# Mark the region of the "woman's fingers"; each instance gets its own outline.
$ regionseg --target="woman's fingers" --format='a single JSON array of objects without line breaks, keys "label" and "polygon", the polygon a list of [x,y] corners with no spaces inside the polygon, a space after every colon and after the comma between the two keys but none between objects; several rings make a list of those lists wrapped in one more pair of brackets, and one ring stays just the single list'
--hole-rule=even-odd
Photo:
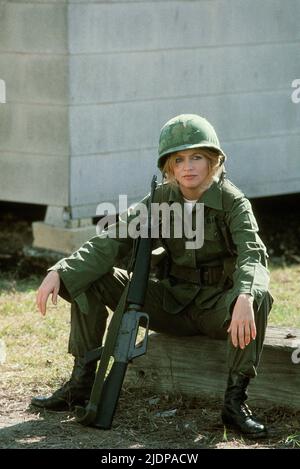
[{"label": "woman's fingers", "polygon": [[47,301],[49,294],[47,295],[43,289],[39,289],[38,295],[37,298],[37,305],[40,312],[43,316],[46,314],[46,307]]},{"label": "woman's fingers", "polygon": [[57,298],[60,287],[60,281],[59,276],[57,272],[51,271],[44,279],[40,287],[39,287],[36,299],[36,303],[39,310],[42,315],[46,315],[47,303],[50,294],[52,294],[52,302],[55,306],[57,303]]},{"label": "woman's fingers", "polygon": [[229,326],[228,333],[229,331],[231,335],[231,339],[232,343],[236,348],[238,345],[238,334],[237,323],[235,321],[231,321],[230,328]]},{"label": "woman's fingers", "polygon": [[238,335],[239,347],[242,349],[246,348],[245,347],[245,331],[244,324],[242,321],[238,326]]},{"label": "woman's fingers", "polygon": [[254,321],[246,322],[232,321],[227,331],[231,336],[232,343],[235,347],[239,347],[243,350],[250,342],[256,338],[256,327]]},{"label": "woman's fingers", "polygon": [[254,320],[252,320],[250,324],[251,332],[251,337],[253,341],[254,339],[255,341],[257,332],[256,328],[256,325]]},{"label": "woman's fingers", "polygon": [[52,294],[52,303],[55,305],[57,305],[57,299],[59,288],[57,287],[55,287]]},{"label": "woman's fingers", "polygon": [[40,307],[40,311],[43,316],[46,314],[46,308],[48,296],[47,294],[46,296],[44,292],[41,296]]},{"label": "woman's fingers", "polygon": [[250,329],[252,324],[247,322],[244,327],[244,342],[246,347],[250,342],[251,340],[251,334],[250,336],[251,332]]}]

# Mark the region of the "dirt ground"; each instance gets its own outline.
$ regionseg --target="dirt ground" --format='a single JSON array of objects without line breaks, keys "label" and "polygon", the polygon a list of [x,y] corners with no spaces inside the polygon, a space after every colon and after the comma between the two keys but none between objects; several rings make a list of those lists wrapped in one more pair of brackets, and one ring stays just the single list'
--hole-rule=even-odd
[{"label": "dirt ground", "polygon": [[[21,449],[56,449],[60,448],[79,449],[87,448],[92,449],[191,449],[198,450],[206,448],[223,449],[231,448],[250,449],[298,448],[300,444],[299,436],[300,420],[300,412],[287,411],[286,409],[271,407],[257,412],[261,420],[267,423],[270,435],[267,439],[255,441],[240,437],[229,431],[225,432],[219,416],[221,403],[210,399],[193,399],[177,395],[153,395],[146,392],[127,389],[123,390],[113,424],[112,430],[106,431],[89,427],[84,427],[77,423],[73,413],[39,411],[30,406],[30,397],[34,394],[29,391],[20,393],[17,389],[6,389],[2,386],[0,397],[0,448]],[[12,371],[1,367],[1,374]]]},{"label": "dirt ground", "polygon": [[[256,410],[261,420],[267,424],[270,432],[269,438],[258,441],[243,438],[225,430],[220,420],[221,402],[210,399],[190,398],[179,395],[154,395],[142,390],[123,389],[111,431],[105,431],[83,426],[77,423],[72,413],[66,412],[57,413],[37,410],[30,406],[30,398],[38,392],[45,392],[46,388],[20,388],[17,383],[15,387],[7,387],[5,377],[18,372],[4,363],[0,368],[0,449],[7,449],[56,449],[60,448],[81,449],[85,448],[110,449],[124,448],[129,449],[192,449],[199,450],[205,448],[223,449],[228,448],[258,449],[265,448],[300,448],[300,412],[274,407]],[[30,224],[27,220],[21,221],[7,215],[0,219],[0,270],[16,269],[18,275],[23,276],[30,272],[41,271],[44,267],[39,261],[29,260],[23,252],[24,244],[30,247],[32,240]],[[259,205],[257,209],[264,220],[263,238],[267,243],[273,256],[286,256],[287,259],[299,262],[300,229],[297,217],[291,216],[289,224],[290,230],[284,228],[288,225],[281,219],[281,228],[272,225],[274,218],[270,219],[269,209],[265,207],[259,212]]]}]

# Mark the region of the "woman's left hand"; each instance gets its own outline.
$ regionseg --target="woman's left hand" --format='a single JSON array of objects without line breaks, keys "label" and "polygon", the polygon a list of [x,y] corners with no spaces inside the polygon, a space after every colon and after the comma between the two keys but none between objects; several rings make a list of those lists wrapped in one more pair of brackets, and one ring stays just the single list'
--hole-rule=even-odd
[{"label": "woman's left hand", "polygon": [[238,297],[233,310],[231,322],[227,332],[231,334],[232,343],[235,347],[239,347],[243,350],[250,342],[256,338],[256,329],[253,306],[253,296],[246,294],[240,294]]}]

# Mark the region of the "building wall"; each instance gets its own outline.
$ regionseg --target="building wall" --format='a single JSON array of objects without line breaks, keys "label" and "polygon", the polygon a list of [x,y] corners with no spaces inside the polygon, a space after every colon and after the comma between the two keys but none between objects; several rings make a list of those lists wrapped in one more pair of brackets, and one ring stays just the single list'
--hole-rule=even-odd
[{"label": "building wall", "polygon": [[159,129],[170,118],[179,113],[198,113],[207,117],[215,126],[228,157],[227,174],[250,196],[260,196],[298,191],[300,186],[300,160],[298,156],[300,144],[300,107],[291,102],[291,81],[299,75],[300,51],[300,29],[297,20],[300,14],[300,2],[291,0],[286,5],[279,0],[212,0],[208,1],[188,1],[90,2],[71,4],[69,14],[71,109],[71,200],[76,212],[83,212],[88,208],[80,205],[86,203],[93,211],[95,201],[115,200],[119,193],[127,193],[130,199],[139,198],[147,191],[156,160]]},{"label": "building wall", "polygon": [[[299,0],[289,0],[287,4],[279,0],[229,0],[75,1],[20,1],[5,2],[5,17],[0,12],[0,77],[6,80],[8,105],[1,106],[0,161],[6,176],[0,176],[0,198],[60,205],[71,204],[73,217],[94,216],[98,202],[118,200],[118,194],[128,194],[129,201],[137,200],[148,191],[152,173],[156,171],[157,145],[160,127],[170,118],[179,113],[198,113],[207,117],[215,126],[223,147],[228,154],[227,175],[250,196],[264,196],[299,191],[300,183],[300,106],[291,102],[291,83],[299,74],[300,53]],[[32,182],[20,185],[20,177],[15,174],[21,166],[22,171]]]},{"label": "building wall", "polygon": [[0,107],[0,200],[57,205],[69,205],[69,145],[68,72],[67,5],[63,2],[24,1],[0,1],[0,77],[6,81],[6,104]]}]

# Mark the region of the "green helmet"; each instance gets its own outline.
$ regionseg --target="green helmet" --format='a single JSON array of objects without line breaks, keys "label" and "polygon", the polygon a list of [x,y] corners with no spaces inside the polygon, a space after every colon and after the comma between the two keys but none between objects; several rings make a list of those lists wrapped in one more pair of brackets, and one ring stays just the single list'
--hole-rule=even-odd
[{"label": "green helmet", "polygon": [[171,119],[162,127],[159,140],[159,156],[157,164],[161,171],[169,154],[175,152],[182,150],[200,147],[210,148],[216,151],[224,157],[223,162],[225,161],[226,156],[222,149],[221,149],[217,135],[212,125],[204,118],[198,115],[192,114],[181,114]]}]

